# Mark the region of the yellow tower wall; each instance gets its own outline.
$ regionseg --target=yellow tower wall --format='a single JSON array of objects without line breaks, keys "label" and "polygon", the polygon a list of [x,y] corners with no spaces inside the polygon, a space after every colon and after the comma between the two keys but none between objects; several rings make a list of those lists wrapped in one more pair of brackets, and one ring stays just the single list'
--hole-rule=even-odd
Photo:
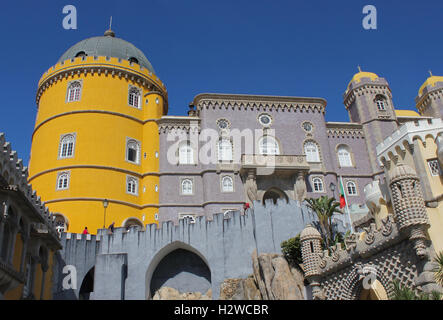
[{"label": "yellow tower wall", "polygon": [[[93,233],[114,221],[116,227],[121,226],[129,218],[137,218],[145,224],[158,222],[153,217],[158,211],[159,198],[155,186],[159,187],[159,136],[157,120],[167,112],[165,105],[167,94],[163,84],[157,77],[138,65],[112,58],[98,57],[87,57],[68,60],[49,69],[40,80],[37,96],[38,110],[32,144],[29,168],[29,182],[52,212],[58,212],[69,218],[69,232],[81,233],[85,226]],[[60,159],[59,152],[61,137],[65,134],[75,134],[75,145],[73,157]],[[139,165],[126,161],[126,143],[128,138],[138,140],[141,145]],[[67,92],[70,81],[81,80],[82,88],[79,101],[67,102]],[[141,108],[136,108],[129,105],[128,98],[130,85],[141,89]],[[70,175],[69,189],[65,190],[56,190],[58,172],[68,171]],[[128,175],[138,179],[138,196],[130,194],[126,191],[126,180]],[[109,205],[106,210],[106,223],[103,199],[108,199]]]}]

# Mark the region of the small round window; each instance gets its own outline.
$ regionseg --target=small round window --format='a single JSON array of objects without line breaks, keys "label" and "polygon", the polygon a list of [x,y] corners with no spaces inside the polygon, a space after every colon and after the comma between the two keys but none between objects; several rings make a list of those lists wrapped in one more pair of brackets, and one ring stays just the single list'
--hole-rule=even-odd
[{"label": "small round window", "polygon": [[229,121],[225,119],[221,119],[217,121],[217,124],[220,129],[227,129],[229,126]]},{"label": "small round window", "polygon": [[272,119],[270,115],[266,114],[262,114],[260,115],[259,115],[258,119],[259,123],[263,125],[264,126],[268,126],[272,123]]},{"label": "small round window", "polygon": [[303,129],[307,132],[311,132],[313,130],[313,126],[312,123],[308,122],[304,122],[302,125]]}]

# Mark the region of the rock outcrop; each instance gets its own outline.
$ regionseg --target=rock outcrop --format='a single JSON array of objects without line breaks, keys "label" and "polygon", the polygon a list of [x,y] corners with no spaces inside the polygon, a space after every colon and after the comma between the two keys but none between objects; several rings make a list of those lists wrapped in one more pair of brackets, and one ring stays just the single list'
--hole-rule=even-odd
[{"label": "rock outcrop", "polygon": [[259,290],[252,275],[246,279],[227,279],[221,284],[220,291],[220,300],[262,300],[262,298]]},{"label": "rock outcrop", "polygon": [[226,279],[222,284],[220,288],[220,300],[304,300],[304,277],[301,271],[295,268],[291,268],[284,257],[278,254],[261,254],[257,256],[256,250],[252,255],[253,270],[254,274],[245,279]]},{"label": "rock outcrop", "polygon": [[167,287],[161,287],[160,289],[156,291],[153,297],[153,300],[212,300],[212,290],[210,289],[204,294],[203,294],[199,292],[191,292],[181,293],[177,290],[173,288]]},{"label": "rock outcrop", "polygon": [[263,300],[304,300],[303,290],[304,286],[303,282],[304,280],[302,273],[294,268],[290,268],[286,260],[282,255],[276,254],[261,254],[257,256],[257,252],[255,250],[252,255],[254,275],[255,282],[257,283]]}]

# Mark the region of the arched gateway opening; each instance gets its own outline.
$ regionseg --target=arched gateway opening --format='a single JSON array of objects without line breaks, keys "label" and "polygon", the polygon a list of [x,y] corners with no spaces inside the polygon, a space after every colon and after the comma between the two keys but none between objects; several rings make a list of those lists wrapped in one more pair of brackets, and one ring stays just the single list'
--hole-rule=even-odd
[{"label": "arched gateway opening", "polygon": [[90,296],[94,291],[94,273],[95,269],[93,266],[85,276],[82,282],[79,293],[79,300],[90,300]]},{"label": "arched gateway opening", "polygon": [[203,295],[211,288],[211,272],[205,258],[195,249],[181,242],[175,242],[164,248],[156,255],[148,269],[146,276],[147,294],[147,299],[152,299],[157,291],[161,288],[166,287],[174,289],[180,293],[199,292]]},{"label": "arched gateway opening", "polygon": [[270,188],[270,189],[266,191],[263,197],[263,204],[266,204],[267,200],[272,200],[273,203],[276,204],[278,199],[284,199],[286,202],[286,204],[289,200],[286,194],[281,190],[277,188]]}]

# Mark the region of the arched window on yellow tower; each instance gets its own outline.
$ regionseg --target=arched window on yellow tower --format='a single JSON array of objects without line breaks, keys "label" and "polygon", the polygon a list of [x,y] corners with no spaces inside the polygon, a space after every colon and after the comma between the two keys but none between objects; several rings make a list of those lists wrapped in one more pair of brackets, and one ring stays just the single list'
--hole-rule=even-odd
[{"label": "arched window on yellow tower", "polygon": [[58,174],[57,181],[57,190],[64,190],[69,189],[70,172],[61,172]]},{"label": "arched window on yellow tower", "polygon": [[130,162],[135,164],[139,164],[140,162],[140,142],[134,139],[127,138],[126,147],[126,160]]},{"label": "arched window on yellow tower", "polygon": [[67,102],[71,102],[78,101],[80,100],[82,85],[81,81],[73,81],[68,84],[67,98]]},{"label": "arched window on yellow tower", "polygon": [[130,176],[127,176],[126,188],[126,192],[129,194],[138,196],[138,179],[134,177]]},{"label": "arched window on yellow tower", "polygon": [[141,96],[140,91],[138,88],[130,86],[129,88],[129,92],[128,101],[129,105],[136,108],[140,108],[141,106]]},{"label": "arched window on yellow tower", "polygon": [[66,134],[61,137],[60,143],[59,154],[59,158],[68,158],[73,157],[74,153],[75,141],[75,135],[73,134]]}]

